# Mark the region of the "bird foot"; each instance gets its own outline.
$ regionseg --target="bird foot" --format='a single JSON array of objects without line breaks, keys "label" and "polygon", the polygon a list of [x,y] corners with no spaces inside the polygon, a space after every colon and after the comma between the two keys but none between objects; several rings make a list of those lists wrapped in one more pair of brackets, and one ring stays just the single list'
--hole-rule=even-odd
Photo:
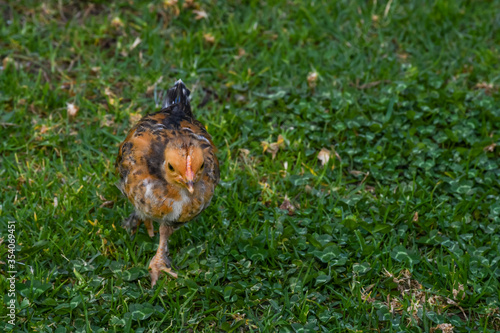
[{"label": "bird foot", "polygon": [[122,226],[124,228],[132,235],[133,235],[136,233],[137,229],[140,224],[141,221],[138,216],[134,213],[132,213],[128,218],[123,221]]},{"label": "bird foot", "polygon": [[[127,219],[123,221],[122,226],[124,228],[129,232],[131,236],[135,235],[142,221],[138,216],[136,213],[132,213]],[[148,219],[149,220],[144,220],[144,224],[151,239],[155,236],[154,231],[153,223],[152,221]]]},{"label": "bird foot", "polygon": [[151,280],[151,286],[153,287],[156,283],[160,276],[161,272],[165,272],[174,278],[178,277],[177,273],[173,270],[170,259],[165,255],[160,255],[156,254],[152,259],[149,265]]}]

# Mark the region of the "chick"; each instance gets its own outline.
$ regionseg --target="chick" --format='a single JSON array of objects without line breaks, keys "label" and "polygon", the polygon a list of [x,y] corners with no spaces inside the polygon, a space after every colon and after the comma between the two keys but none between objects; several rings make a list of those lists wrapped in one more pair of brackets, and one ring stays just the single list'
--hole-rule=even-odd
[{"label": "chick", "polygon": [[168,92],[160,111],[143,117],[130,131],[120,146],[116,166],[120,179],[118,187],[136,209],[126,221],[123,226],[134,232],[143,221],[150,237],[154,237],[153,222],[158,222],[160,239],[157,251],[149,265],[151,280],[151,287],[155,285],[162,271],[176,278],[178,273],[173,271],[168,249],[168,239],[176,229],[198,216],[210,203],[216,186],[220,180],[219,164],[215,154],[216,150],[211,137],[201,122],[197,121],[192,114],[189,98],[190,92],[180,79]]}]

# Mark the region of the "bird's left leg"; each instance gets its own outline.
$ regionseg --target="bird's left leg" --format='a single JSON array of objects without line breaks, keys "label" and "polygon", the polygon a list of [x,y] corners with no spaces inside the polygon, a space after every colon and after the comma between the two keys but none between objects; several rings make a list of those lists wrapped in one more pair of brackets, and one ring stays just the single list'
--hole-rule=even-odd
[{"label": "bird's left leg", "polygon": [[171,262],[168,256],[168,239],[172,234],[174,232],[174,228],[170,226],[161,223],[159,231],[160,235],[160,240],[158,248],[156,254],[152,259],[149,265],[151,280],[151,286],[153,287],[156,283],[158,279],[161,272],[165,272],[171,275],[172,277],[177,278],[177,273],[171,269]]},{"label": "bird's left leg", "polygon": [[151,219],[145,219],[144,222],[144,224],[147,230],[149,236],[152,238],[154,237],[154,230],[153,223]]}]

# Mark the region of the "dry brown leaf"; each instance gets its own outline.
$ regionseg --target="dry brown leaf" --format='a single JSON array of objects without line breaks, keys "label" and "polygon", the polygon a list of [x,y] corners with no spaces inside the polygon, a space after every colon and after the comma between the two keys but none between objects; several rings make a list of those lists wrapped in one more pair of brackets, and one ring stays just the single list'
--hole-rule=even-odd
[{"label": "dry brown leaf", "polygon": [[180,14],[180,10],[177,4],[179,2],[176,0],[164,0],[163,3],[163,8],[168,11],[175,16],[177,16]]},{"label": "dry brown leaf", "polygon": [[397,57],[402,60],[404,61],[405,60],[408,58],[409,54],[404,52],[401,52],[397,54]]},{"label": "dry brown leaf", "polygon": [[239,48],[238,51],[238,55],[234,57],[237,59],[239,59],[246,55],[246,51],[242,48]]},{"label": "dry brown leaf", "polygon": [[371,297],[371,290],[374,286],[374,284],[371,285],[366,288],[367,289],[362,288],[361,296],[362,300],[368,303],[373,303],[377,300],[375,298]]},{"label": "dry brown leaf", "polygon": [[164,8],[168,8],[175,7],[177,6],[178,0],[164,0],[163,3]]},{"label": "dry brown leaf", "polygon": [[317,157],[321,164],[321,166],[325,166],[328,162],[330,158],[330,152],[328,149],[324,148],[322,148],[320,152],[319,152]]},{"label": "dry brown leaf", "polygon": [[6,68],[8,64],[13,63],[14,63],[14,59],[13,59],[10,57],[5,57],[4,59],[3,57],[2,64],[3,68]]},{"label": "dry brown leaf", "polygon": [[183,4],[183,8],[195,8],[199,7],[198,3],[197,5],[194,0],[185,0]]},{"label": "dry brown leaf", "polygon": [[111,25],[115,28],[120,28],[124,26],[124,24],[122,20],[118,17],[114,17],[111,22]]},{"label": "dry brown leaf", "polygon": [[493,152],[495,148],[498,145],[495,143],[493,143],[483,148],[484,151]]},{"label": "dry brown leaf", "polygon": [[236,314],[231,314],[232,318],[236,321],[240,321],[244,320],[246,315],[245,313],[242,314],[238,313],[234,313]]},{"label": "dry brown leaf", "polygon": [[311,72],[310,72],[307,77],[307,81],[309,88],[313,89],[316,85],[316,82],[318,78],[318,73],[315,71]]},{"label": "dry brown leaf", "polygon": [[454,326],[450,325],[452,324],[442,323],[444,324],[440,324],[435,327],[431,328],[430,332],[432,333],[436,331],[436,330],[440,330],[444,333],[453,333]]},{"label": "dry brown leaf", "polygon": [[419,218],[418,211],[416,211],[413,216],[412,221],[414,222],[418,222]]},{"label": "dry brown leaf", "polygon": [[365,175],[365,173],[361,171],[355,170],[350,170],[349,173],[357,177],[357,176],[364,175]]},{"label": "dry brown leaf", "polygon": [[207,33],[203,35],[204,39],[207,43],[213,44],[215,42],[215,38],[211,33]]},{"label": "dry brown leaf", "polygon": [[286,195],[283,202],[280,206],[280,209],[289,211],[288,212],[289,217],[290,216],[294,215],[295,209],[296,208],[292,205],[287,196]]},{"label": "dry brown leaf", "polygon": [[106,87],[104,93],[107,96],[111,98],[111,97],[115,97],[115,94],[111,91],[109,87]]},{"label": "dry brown leaf", "polygon": [[278,137],[277,142],[271,143],[264,141],[261,142],[261,146],[263,147],[263,153],[267,152],[272,154],[272,159],[274,159],[276,155],[280,148],[284,148],[285,144],[284,139],[281,134]]},{"label": "dry brown leaf", "polygon": [[452,290],[453,296],[454,299],[457,300],[457,296],[460,294],[461,295],[461,299],[463,299],[465,298],[464,285],[459,283],[457,288],[459,289],[454,289]]},{"label": "dry brown leaf", "polygon": [[111,208],[114,206],[114,201],[111,200],[103,202],[100,206],[100,208],[106,207]]},{"label": "dry brown leaf", "polygon": [[130,52],[131,51],[137,47],[142,41],[138,36],[134,41],[132,45],[129,48]]},{"label": "dry brown leaf", "polygon": [[200,9],[201,10],[193,10],[193,13],[196,14],[195,19],[198,20],[204,19],[208,19],[208,15],[204,10]]},{"label": "dry brown leaf", "polygon": [[76,104],[71,103],[67,103],[67,114],[69,118],[72,118],[76,116],[78,112],[79,108],[74,105]]},{"label": "dry brown leaf", "polygon": [[484,90],[486,94],[489,94],[493,92],[497,88],[491,83],[484,82],[480,82],[475,85],[476,90],[477,89],[481,89]]},{"label": "dry brown leaf", "polygon": [[106,114],[101,120],[100,123],[102,127],[114,127],[115,125],[114,119],[114,115],[110,114]]},{"label": "dry brown leaf", "polygon": [[247,156],[248,158],[249,153],[250,155],[250,150],[242,148],[239,149],[240,155],[241,156],[246,158]]},{"label": "dry brown leaf", "polygon": [[142,117],[140,114],[136,113],[131,113],[129,117],[129,120],[131,124],[134,124],[138,122]]}]

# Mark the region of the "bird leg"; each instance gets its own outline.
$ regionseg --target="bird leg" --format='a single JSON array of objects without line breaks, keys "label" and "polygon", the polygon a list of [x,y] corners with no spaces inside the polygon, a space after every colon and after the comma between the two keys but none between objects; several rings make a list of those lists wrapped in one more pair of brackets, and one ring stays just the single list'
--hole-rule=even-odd
[{"label": "bird leg", "polygon": [[123,221],[122,226],[124,228],[132,235],[134,235],[136,232],[141,222],[141,221],[137,214],[134,211],[128,218]]},{"label": "bird leg", "polygon": [[152,220],[148,219],[144,220],[144,221],[140,219],[138,215],[134,212],[122,223],[122,226],[129,231],[132,236],[136,233],[142,221],[144,224],[147,230],[149,236],[152,238],[154,237],[154,231],[153,224]]},{"label": "bird leg", "polygon": [[160,240],[158,248],[156,254],[152,259],[149,265],[151,280],[151,286],[153,287],[156,283],[158,279],[161,272],[165,272],[171,275],[172,277],[177,278],[177,273],[171,269],[172,265],[170,260],[168,257],[168,239],[174,231],[173,227],[161,223],[159,231],[160,235]]},{"label": "bird leg", "polygon": [[144,224],[147,230],[149,236],[152,238],[154,237],[154,230],[153,223],[151,219],[146,219],[145,221],[144,219]]}]

